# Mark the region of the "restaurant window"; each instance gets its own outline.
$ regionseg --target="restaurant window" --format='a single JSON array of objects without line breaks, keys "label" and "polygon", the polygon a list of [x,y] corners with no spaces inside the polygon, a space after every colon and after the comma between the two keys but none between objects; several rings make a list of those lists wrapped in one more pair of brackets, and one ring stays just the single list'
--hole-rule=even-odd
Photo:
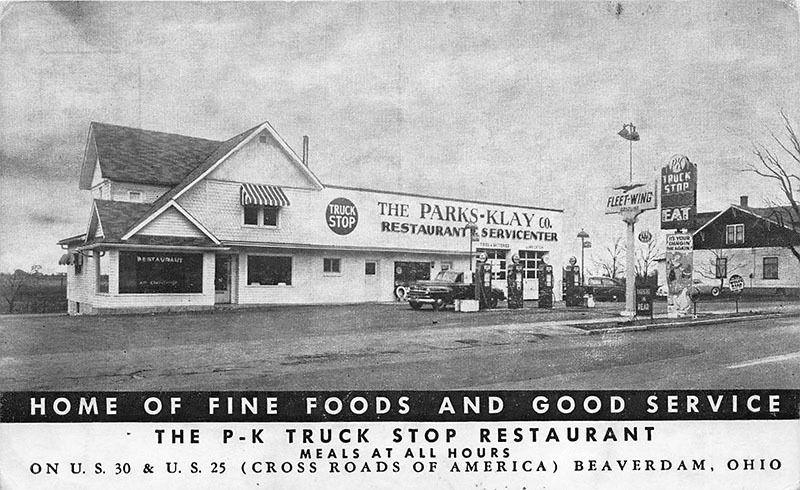
[{"label": "restaurant window", "polygon": [[144,294],[149,293],[202,293],[203,255],[199,253],[182,253],[140,252],[120,251],[119,256],[119,293],[125,293]]},{"label": "restaurant window", "polygon": [[365,275],[376,275],[377,266],[376,262],[371,261],[367,261],[365,264]]},{"label": "restaurant window", "polygon": [[715,266],[715,278],[723,278],[727,277],[727,258],[717,258]]},{"label": "restaurant window", "polygon": [[95,255],[97,265],[96,274],[97,274],[96,289],[97,293],[109,293],[109,277],[108,273],[109,269],[109,257],[107,252],[101,252]]},{"label": "restaurant window", "polygon": [[79,252],[75,252],[73,255],[74,274],[78,275],[82,273],[83,264],[84,260],[84,255]]},{"label": "restaurant window", "polygon": [[726,226],[726,244],[744,244],[744,224],[733,224]]},{"label": "restaurant window", "polygon": [[244,206],[244,225],[258,225],[259,220],[258,222],[259,206]]},{"label": "restaurant window", "polygon": [[262,211],[263,215],[263,220],[262,222],[264,226],[277,226],[278,222],[278,215],[280,208],[273,206],[265,206]]},{"label": "restaurant window", "polygon": [[763,257],[763,279],[779,279],[778,270],[778,257]]},{"label": "restaurant window", "polygon": [[280,208],[275,206],[244,206],[244,224],[248,225],[270,227],[277,227]]},{"label": "restaurant window", "polygon": [[252,255],[247,257],[247,285],[291,285],[292,275],[292,258],[285,256],[262,256]]},{"label": "restaurant window", "polygon": [[333,273],[337,274],[341,272],[341,259],[337,258],[323,258],[323,273]]}]

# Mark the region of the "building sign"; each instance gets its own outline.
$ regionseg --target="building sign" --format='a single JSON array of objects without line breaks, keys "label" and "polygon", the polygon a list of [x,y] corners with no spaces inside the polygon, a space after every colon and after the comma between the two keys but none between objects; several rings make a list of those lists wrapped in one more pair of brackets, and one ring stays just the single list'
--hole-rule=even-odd
[{"label": "building sign", "polygon": [[631,184],[615,187],[609,190],[606,195],[606,214],[617,214],[625,212],[638,212],[656,208],[656,204],[655,189],[649,184]]},{"label": "building sign", "polygon": [[646,286],[636,286],[636,316],[646,316],[653,317],[653,288]]},{"label": "building sign", "polygon": [[745,285],[744,279],[739,275],[732,275],[729,280],[729,285],[732,292],[736,293],[740,293],[744,289]]},{"label": "building sign", "polygon": [[336,198],[329,203],[326,209],[326,222],[331,230],[338,235],[346,235],[352,232],[356,227],[358,223],[358,212],[354,203],[346,198]]},{"label": "building sign", "polygon": [[137,252],[121,251],[119,255],[119,293],[202,293],[202,274],[203,258],[202,254],[167,253],[149,252]]},{"label": "building sign", "polygon": [[692,285],[693,263],[693,243],[691,234],[671,234],[666,236],[666,264],[667,282],[669,293],[668,312],[669,316],[682,316],[688,313],[692,305],[690,294]]},{"label": "building sign", "polygon": [[661,179],[660,183],[661,193],[661,229],[687,229],[692,227],[696,213],[697,177],[697,167],[685,155],[674,155],[669,163],[661,169]]},{"label": "building sign", "polygon": [[470,223],[476,226],[475,235],[482,240],[546,241],[553,242],[558,240],[557,233],[553,231],[550,217],[531,211],[516,211],[505,209],[500,210],[489,207],[444,205],[422,201],[412,205],[404,203],[378,201],[378,208],[381,232],[461,238],[469,238],[471,230]]}]

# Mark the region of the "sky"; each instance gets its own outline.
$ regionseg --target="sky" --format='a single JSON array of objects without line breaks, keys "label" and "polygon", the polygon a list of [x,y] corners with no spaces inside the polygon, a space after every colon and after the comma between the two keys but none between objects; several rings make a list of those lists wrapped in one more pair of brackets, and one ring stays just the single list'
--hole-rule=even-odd
[{"label": "sky", "polygon": [[[800,122],[800,18],[793,1],[694,2],[310,3],[2,3],[0,35],[0,272],[41,264],[44,272],[60,272],[58,239],[85,232],[90,210],[90,192],[78,190],[79,172],[91,120],[222,140],[266,120],[299,152],[303,135],[310,135],[310,167],[324,183],[565,209],[561,246],[577,256],[580,250],[576,232],[585,227],[594,245],[587,256],[587,268],[625,228],[619,216],[604,216],[606,190],[628,179],[629,145],[615,133],[632,121],[642,137],[632,146],[634,181],[652,181],[673,154],[684,154],[698,165],[698,211],[720,210],[746,193],[754,206],[779,197],[773,185],[741,170],[754,161],[749,145],[781,130],[780,108]],[[645,212],[636,228],[658,234],[657,211]]]}]

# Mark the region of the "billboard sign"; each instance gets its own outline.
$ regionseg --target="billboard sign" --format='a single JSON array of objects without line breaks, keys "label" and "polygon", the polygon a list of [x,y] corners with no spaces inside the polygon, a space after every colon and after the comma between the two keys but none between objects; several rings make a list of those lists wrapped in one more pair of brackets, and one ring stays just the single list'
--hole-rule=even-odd
[{"label": "billboard sign", "polygon": [[675,155],[670,160],[661,170],[660,188],[661,192],[661,229],[686,229],[691,228],[696,214],[697,179],[697,168],[685,155]]},{"label": "billboard sign", "polygon": [[692,303],[690,296],[692,284],[693,266],[693,244],[692,235],[679,233],[666,236],[666,262],[667,282],[669,294],[668,311],[668,316],[683,316],[689,313]]},{"label": "billboard sign", "polygon": [[657,205],[655,194],[655,190],[651,184],[630,184],[615,187],[609,190],[606,195],[606,214],[618,214],[624,212],[639,212],[651,209],[655,209]]}]

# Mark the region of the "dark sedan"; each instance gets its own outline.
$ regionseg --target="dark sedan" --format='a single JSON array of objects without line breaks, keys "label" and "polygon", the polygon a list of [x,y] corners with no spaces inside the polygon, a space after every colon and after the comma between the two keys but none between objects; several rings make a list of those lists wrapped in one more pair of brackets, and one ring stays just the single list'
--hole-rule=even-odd
[{"label": "dark sedan", "polygon": [[586,281],[587,290],[592,294],[595,300],[600,301],[625,301],[625,283],[619,280],[607,277],[589,277]]}]

